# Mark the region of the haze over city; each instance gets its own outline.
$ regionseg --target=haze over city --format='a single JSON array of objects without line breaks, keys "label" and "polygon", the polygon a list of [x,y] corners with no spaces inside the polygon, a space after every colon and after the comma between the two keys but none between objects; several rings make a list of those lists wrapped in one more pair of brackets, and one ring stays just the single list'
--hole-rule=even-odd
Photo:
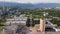
[{"label": "haze over city", "polygon": [[60,3],[60,0],[0,0],[0,1],[7,2],[11,2],[22,3],[34,3],[32,4],[37,3]]},{"label": "haze over city", "polygon": [[0,34],[60,34],[60,0],[0,0]]}]

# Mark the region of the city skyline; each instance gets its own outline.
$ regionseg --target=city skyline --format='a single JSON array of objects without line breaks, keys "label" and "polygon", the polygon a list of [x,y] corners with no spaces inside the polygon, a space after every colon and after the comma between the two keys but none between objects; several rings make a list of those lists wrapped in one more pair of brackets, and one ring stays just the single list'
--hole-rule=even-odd
[{"label": "city skyline", "polygon": [[7,2],[11,2],[22,3],[33,3],[31,4],[38,3],[60,3],[60,0],[0,0],[0,1]]}]

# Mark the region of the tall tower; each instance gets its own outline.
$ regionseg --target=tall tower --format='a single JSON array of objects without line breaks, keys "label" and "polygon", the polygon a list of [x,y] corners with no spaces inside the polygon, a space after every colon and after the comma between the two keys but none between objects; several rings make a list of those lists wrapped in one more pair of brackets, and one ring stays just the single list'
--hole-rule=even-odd
[{"label": "tall tower", "polygon": [[45,19],[40,19],[40,31],[43,32],[45,31]]}]

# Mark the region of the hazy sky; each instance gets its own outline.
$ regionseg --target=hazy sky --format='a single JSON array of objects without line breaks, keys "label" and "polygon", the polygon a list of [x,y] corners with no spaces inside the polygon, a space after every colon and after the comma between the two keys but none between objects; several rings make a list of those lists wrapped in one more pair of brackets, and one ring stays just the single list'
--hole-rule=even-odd
[{"label": "hazy sky", "polygon": [[60,3],[60,0],[0,0],[1,1],[12,2],[24,3]]}]

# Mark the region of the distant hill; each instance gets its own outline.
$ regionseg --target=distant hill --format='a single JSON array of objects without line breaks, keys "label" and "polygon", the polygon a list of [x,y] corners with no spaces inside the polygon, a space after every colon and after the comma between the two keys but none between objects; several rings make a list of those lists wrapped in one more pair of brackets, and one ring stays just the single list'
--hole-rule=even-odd
[{"label": "distant hill", "polygon": [[33,7],[33,5],[29,3],[26,4],[22,3],[15,3],[11,2],[13,3],[9,2],[0,2],[0,6],[4,6],[2,5],[7,6],[19,7]]},{"label": "distant hill", "polygon": [[39,4],[34,4],[34,7],[38,7],[36,8],[43,7],[60,7],[60,3],[37,3]]},{"label": "distant hill", "polygon": [[36,4],[26,3],[19,3],[7,2],[0,2],[0,6],[4,6],[2,5],[7,6],[19,7],[30,7],[37,8],[48,7],[60,7],[60,3],[40,3]]}]

